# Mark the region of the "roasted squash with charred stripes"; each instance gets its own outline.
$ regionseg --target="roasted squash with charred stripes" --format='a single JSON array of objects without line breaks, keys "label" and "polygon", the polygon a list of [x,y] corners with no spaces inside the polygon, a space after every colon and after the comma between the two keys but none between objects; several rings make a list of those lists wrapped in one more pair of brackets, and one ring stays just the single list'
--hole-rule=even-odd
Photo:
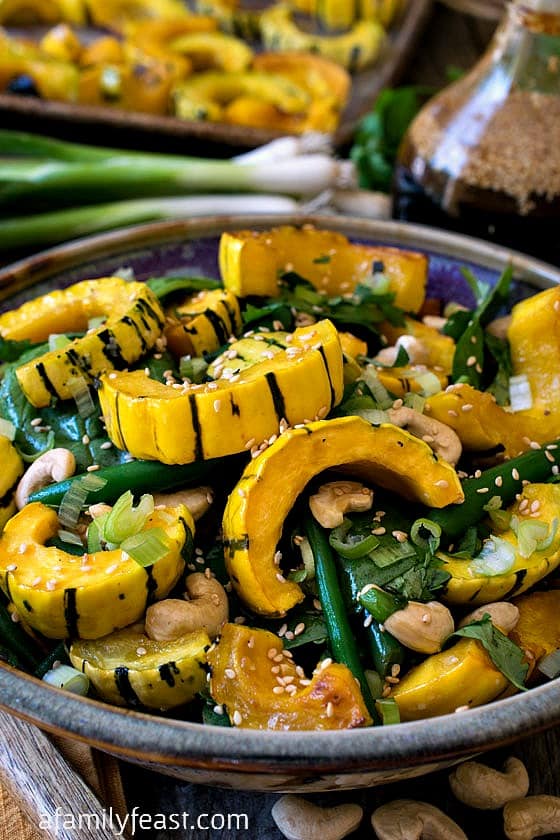
[{"label": "roasted squash with charred stripes", "polygon": [[0,534],[6,523],[16,512],[16,506],[14,498],[15,492],[20,476],[23,474],[24,468],[23,462],[18,452],[11,442],[7,437],[0,435],[0,462],[2,469],[0,476]]},{"label": "roasted squash with charred stripes", "polygon": [[206,352],[213,352],[226,343],[229,338],[241,330],[242,324],[238,300],[232,293],[226,290],[201,291],[198,295],[189,297],[186,301],[166,309],[166,327],[164,332],[169,349],[177,356],[189,355],[201,356]]},{"label": "roasted squash with charred stripes", "polygon": [[148,604],[166,596],[179,579],[186,563],[181,553],[191,551],[194,526],[191,514],[184,505],[155,510],[146,523],[145,529],[162,528],[169,544],[169,551],[152,566],[144,568],[120,549],[76,556],[53,546],[47,546],[48,541],[57,535],[59,529],[58,512],[36,501],[27,505],[7,523],[0,541],[0,586],[26,623],[49,638],[63,639],[67,637],[98,638],[128,625],[142,617]]},{"label": "roasted squash with charred stripes", "polygon": [[155,343],[163,328],[164,317],[156,297],[145,283],[125,282],[119,276],[78,283],[63,292],[56,292],[22,305],[19,309],[0,317],[0,333],[6,338],[40,340],[53,332],[63,332],[73,323],[73,331],[87,328],[88,318],[100,315],[106,316],[106,321],[101,326],[87,331],[83,337],[77,338],[61,349],[50,351],[20,366],[15,373],[27,400],[37,407],[48,406],[53,397],[68,399],[73,396],[72,381],[81,377],[88,382],[106,370],[126,368],[147,352]]},{"label": "roasted squash with charred stripes", "polygon": [[[159,460],[165,463],[184,463],[242,452],[278,433],[281,420],[291,425],[325,414],[341,401],[343,386],[343,358],[337,331],[330,321],[324,320],[312,326],[295,330],[289,347],[270,358],[263,356],[259,362],[239,373],[233,368],[219,380],[201,385],[185,385],[176,389],[148,378],[144,372],[114,373],[101,377],[100,400],[108,435],[115,445],[128,451],[136,457]],[[263,339],[262,350],[268,349]]]}]

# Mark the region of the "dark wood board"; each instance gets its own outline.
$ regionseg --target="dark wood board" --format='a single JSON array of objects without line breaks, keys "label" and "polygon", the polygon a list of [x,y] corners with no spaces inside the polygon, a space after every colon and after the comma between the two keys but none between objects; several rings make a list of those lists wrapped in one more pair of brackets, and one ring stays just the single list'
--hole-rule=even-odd
[{"label": "dark wood board", "polygon": [[[91,107],[5,94],[0,94],[0,124],[5,128],[32,131],[84,142],[168,152],[187,152],[191,154],[226,154],[233,148],[252,148],[279,136],[277,132],[247,127],[200,121],[188,121],[170,117],[128,112],[111,108]],[[354,75],[350,102],[342,115],[341,124],[334,136],[334,143],[339,147],[349,141],[361,117],[370,110],[381,89],[398,81],[415,50],[431,12],[432,0],[410,0],[400,21],[389,31],[389,41],[377,64]]]}]

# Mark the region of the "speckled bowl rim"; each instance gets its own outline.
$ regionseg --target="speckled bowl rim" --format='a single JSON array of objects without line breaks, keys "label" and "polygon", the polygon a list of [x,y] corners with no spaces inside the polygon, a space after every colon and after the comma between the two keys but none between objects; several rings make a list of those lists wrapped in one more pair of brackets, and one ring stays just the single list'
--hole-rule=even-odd
[{"label": "speckled bowl rim", "polygon": [[[51,732],[65,734],[128,759],[162,765],[209,770],[267,774],[289,773],[308,774],[399,769],[452,759],[506,744],[560,723],[560,679],[495,703],[464,712],[393,726],[337,732],[269,732],[208,726],[109,706],[101,702],[76,696],[50,686],[0,662],[0,707]],[[0,270],[0,291],[15,280],[21,288],[89,260],[182,239],[215,235],[218,230],[241,228],[263,228],[286,222],[317,224],[350,235],[407,247],[416,247],[455,258],[468,260],[496,270],[511,262],[518,276],[540,289],[560,281],[560,270],[524,255],[473,238],[415,225],[316,215],[312,216],[220,217],[184,222],[153,223],[87,238],[46,251]]]}]

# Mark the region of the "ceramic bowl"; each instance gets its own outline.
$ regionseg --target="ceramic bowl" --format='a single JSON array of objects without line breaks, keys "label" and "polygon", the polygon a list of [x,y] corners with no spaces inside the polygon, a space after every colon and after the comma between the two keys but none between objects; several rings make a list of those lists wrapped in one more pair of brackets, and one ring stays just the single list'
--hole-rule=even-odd
[{"label": "ceramic bowl", "polygon": [[[452,764],[467,756],[496,747],[560,723],[560,681],[555,681],[517,696],[465,712],[394,726],[339,732],[268,732],[205,726],[167,717],[156,717],[67,694],[2,663],[0,667],[0,707],[49,731],[69,735],[125,759],[189,781],[242,789],[265,790],[318,791],[369,786],[414,777]],[[225,229],[269,227],[287,218],[235,218],[217,218],[180,223],[157,223],[90,238],[44,252],[0,271],[0,298],[11,299],[2,306],[18,304],[33,289],[34,294],[86,278],[106,275],[121,266],[132,266],[139,279],[188,269],[215,276],[218,235]],[[535,260],[477,240],[417,226],[328,217],[297,218],[298,223],[310,222],[342,232],[359,241],[389,244],[426,251],[431,259],[429,294],[437,297],[470,301],[459,267],[468,266],[483,279],[492,282],[509,262],[513,264],[517,280],[539,289],[560,282],[560,271]]]}]

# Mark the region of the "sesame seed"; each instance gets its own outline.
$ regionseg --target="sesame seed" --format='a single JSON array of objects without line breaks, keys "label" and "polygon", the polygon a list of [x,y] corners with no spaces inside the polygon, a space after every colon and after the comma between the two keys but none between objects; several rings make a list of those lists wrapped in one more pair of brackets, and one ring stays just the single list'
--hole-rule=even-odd
[{"label": "sesame seed", "polygon": [[113,573],[117,570],[118,566],[117,564],[113,564],[106,568],[105,573],[108,575]]},{"label": "sesame seed", "polygon": [[11,564],[6,567],[6,571],[8,571],[8,572],[17,570],[17,565],[15,564]]},{"label": "sesame seed", "polygon": [[287,630],[285,634],[285,638],[289,641],[293,641],[293,640],[295,637],[295,635],[293,631]]},{"label": "sesame seed", "polygon": [[456,707],[455,712],[456,713],[461,713],[469,710],[471,706],[467,705],[464,705]]},{"label": "sesame seed", "polygon": [[385,685],[382,692],[382,697],[385,698],[389,696],[391,692],[391,689],[390,685]]},{"label": "sesame seed", "polygon": [[441,479],[435,482],[435,486],[445,488],[447,488],[449,485],[448,481],[444,479]]},{"label": "sesame seed", "polygon": [[379,527],[372,530],[371,533],[376,536],[385,534],[386,532],[386,528],[384,527]]},{"label": "sesame seed", "polygon": [[479,488],[475,491],[479,494],[482,494],[490,492],[488,487],[481,487],[483,488]]},{"label": "sesame seed", "polygon": [[111,441],[106,441],[100,445],[100,449],[103,450],[107,450],[113,447],[111,446],[113,445]]},{"label": "sesame seed", "polygon": [[332,702],[329,701],[327,704],[326,713],[328,718],[329,718],[333,717],[334,713],[334,708]]},{"label": "sesame seed", "polygon": [[226,668],[224,671],[224,675],[228,678],[231,679],[235,679],[236,677],[236,671],[230,668]]},{"label": "sesame seed", "polygon": [[531,449],[536,450],[542,449],[541,448],[540,444],[536,441],[531,441],[529,445]]},{"label": "sesame seed", "polygon": [[407,540],[408,536],[405,532],[398,530],[394,530],[396,531],[392,531],[392,535],[399,543],[403,543]]},{"label": "sesame seed", "polygon": [[476,356],[472,355],[470,356],[469,356],[466,362],[467,367],[471,367],[476,365],[477,361],[477,360]]},{"label": "sesame seed", "polygon": [[16,624],[20,622],[20,616],[18,612],[14,610],[11,614],[10,617],[11,617],[11,621]]},{"label": "sesame seed", "polygon": [[480,374],[482,374],[482,367],[478,362],[475,367],[476,372]]},{"label": "sesame seed", "polygon": [[298,688],[294,685],[288,685],[284,688],[287,694],[292,695],[296,693],[297,689]]},{"label": "sesame seed", "polygon": [[503,480],[502,476],[498,476],[495,478],[495,482],[494,482],[497,487],[501,487],[503,483]]},{"label": "sesame seed", "polygon": [[459,417],[458,412],[452,409],[451,409],[449,410],[448,411],[448,415],[454,417]]},{"label": "sesame seed", "polygon": [[30,425],[33,427],[39,426],[42,425],[42,418],[38,417],[37,417],[32,420],[31,421]]},{"label": "sesame seed", "polygon": [[326,657],[328,658],[323,659],[320,664],[320,670],[324,670],[332,665],[333,661],[332,658]]},{"label": "sesame seed", "polygon": [[286,632],[288,628],[288,627],[286,623],[284,623],[279,629],[277,633],[278,637],[280,637],[281,638]]},{"label": "sesame seed", "polygon": [[271,667],[271,673],[276,675],[280,673],[280,666],[278,665],[276,665]]},{"label": "sesame seed", "polygon": [[558,465],[554,465],[551,471],[553,475],[558,475],[560,471],[560,469]]},{"label": "sesame seed", "polygon": [[215,401],[214,399],[213,406],[214,410],[217,414],[220,411],[221,405],[222,404],[220,399],[216,399]]},{"label": "sesame seed", "polygon": [[92,464],[86,468],[88,472],[92,472],[96,471],[100,469],[100,465],[98,464]]},{"label": "sesame seed", "polygon": [[232,720],[235,726],[240,726],[242,722],[242,716],[238,710],[235,710],[232,717]]},{"label": "sesame seed", "polygon": [[533,513],[539,510],[540,508],[540,501],[536,500],[535,500],[531,503],[530,508],[531,512]]},{"label": "sesame seed", "polygon": [[477,469],[474,474],[475,479],[476,478],[480,478],[482,474],[481,470],[479,469]]},{"label": "sesame seed", "polygon": [[316,610],[320,612],[322,612],[322,605],[318,598],[314,598],[313,601],[313,605]]},{"label": "sesame seed", "polygon": [[138,656],[142,656],[146,654],[147,652],[146,648],[141,646],[139,646],[136,650],[136,652]]},{"label": "sesame seed", "polygon": [[41,576],[37,576],[31,583],[31,586],[34,587],[38,586],[41,582],[42,579]]},{"label": "sesame seed", "polygon": [[271,660],[273,660],[276,655],[277,655],[278,651],[276,648],[270,648],[267,653],[267,658]]},{"label": "sesame seed", "polygon": [[305,631],[305,625],[302,621],[296,625],[293,632],[296,637]]},{"label": "sesame seed", "polygon": [[467,403],[462,406],[461,409],[464,412],[468,412],[472,411],[473,407],[473,405]]},{"label": "sesame seed", "polygon": [[549,462],[554,463],[555,460],[553,455],[549,451],[545,451],[545,453],[544,453],[546,458]]},{"label": "sesame seed", "polygon": [[275,694],[280,694],[284,693],[285,689],[284,686],[277,685],[272,688],[272,692]]},{"label": "sesame seed", "polygon": [[397,677],[399,675],[401,668],[400,664],[397,663],[391,666],[391,674],[393,677]]},{"label": "sesame seed", "polygon": [[237,491],[238,495],[242,498],[245,498],[246,496],[246,491],[242,488],[238,488]]},{"label": "sesame seed", "polygon": [[219,704],[213,707],[213,712],[217,715],[222,715],[224,714],[224,710],[223,705]]},{"label": "sesame seed", "polygon": [[512,478],[517,481],[518,481],[520,477],[519,474],[518,470],[515,468],[513,468],[511,472]]},{"label": "sesame seed", "polygon": [[277,573],[276,575],[276,579],[281,583],[283,583],[287,581],[281,573]]},{"label": "sesame seed", "polygon": [[250,438],[245,444],[244,448],[247,450],[251,449],[254,445],[256,443],[255,438]]},{"label": "sesame seed", "polygon": [[[238,625],[242,625],[246,623],[246,619],[245,616],[236,616],[234,619],[234,623]],[[213,602],[217,607],[219,604],[219,597],[216,595],[211,597],[213,597]]]},{"label": "sesame seed", "polygon": [[84,445],[88,445],[90,443],[90,439],[88,435],[86,434],[85,433],[82,437],[82,442]]},{"label": "sesame seed", "polygon": [[365,619],[363,623],[364,628],[368,628],[372,623],[373,619],[373,616],[372,615],[368,615]]},{"label": "sesame seed", "polygon": [[397,677],[392,676],[388,676],[385,678],[387,683],[391,685],[397,685],[399,682],[399,678]]},{"label": "sesame seed", "polygon": [[49,591],[53,591],[56,587],[57,581],[53,579],[47,581],[45,585],[47,590]]}]

